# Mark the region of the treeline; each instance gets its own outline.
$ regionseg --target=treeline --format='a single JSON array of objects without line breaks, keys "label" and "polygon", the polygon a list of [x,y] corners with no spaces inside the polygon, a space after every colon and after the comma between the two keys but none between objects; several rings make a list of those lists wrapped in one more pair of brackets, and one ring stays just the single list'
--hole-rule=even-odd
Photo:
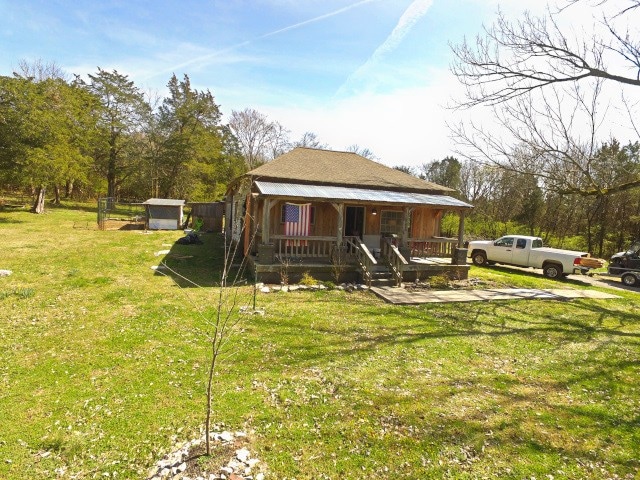
[{"label": "treeline", "polygon": [[[475,206],[465,221],[466,236],[473,238],[496,238],[505,234],[523,234],[539,236],[554,246],[588,251],[597,256],[606,257],[627,247],[632,240],[640,238],[640,187],[619,188],[640,177],[640,146],[639,142],[622,145],[615,139],[601,145],[591,160],[590,181],[601,186],[595,195],[587,186],[574,192],[562,192],[550,187],[551,183],[534,171],[529,171],[525,168],[505,168],[497,165],[466,160],[460,161],[453,157],[425,164],[419,168],[399,167],[400,169],[459,191],[458,196]],[[443,221],[443,234],[454,237],[457,233],[457,218],[451,217]],[[568,176],[576,173],[568,169],[556,174]]]},{"label": "treeline", "polygon": [[32,67],[23,65],[22,72],[0,77],[0,181],[4,190],[27,191],[34,196],[34,212],[43,211],[45,193],[51,193],[57,203],[61,197],[94,198],[100,195],[119,198],[147,198],[151,196],[196,200],[210,200],[220,198],[229,180],[242,173],[246,167],[238,142],[228,126],[221,123],[221,112],[210,91],[199,91],[193,88],[187,75],[180,80],[174,74],[167,84],[169,96],[154,102],[125,75],[100,69],[86,80],[76,77],[69,81],[57,67],[37,65]]}]

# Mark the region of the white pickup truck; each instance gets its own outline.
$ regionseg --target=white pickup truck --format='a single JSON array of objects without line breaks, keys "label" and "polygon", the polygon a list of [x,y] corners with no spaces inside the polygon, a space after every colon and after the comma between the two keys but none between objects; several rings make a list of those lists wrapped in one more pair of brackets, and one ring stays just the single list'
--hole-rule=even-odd
[{"label": "white pickup truck", "polygon": [[496,263],[535,268],[541,268],[545,276],[549,278],[556,278],[580,271],[584,273],[590,268],[581,265],[581,258],[589,256],[588,252],[581,252],[549,248],[543,247],[543,240],[538,237],[515,235],[508,235],[493,241],[473,241],[468,244],[468,250],[474,265],[481,266]]}]

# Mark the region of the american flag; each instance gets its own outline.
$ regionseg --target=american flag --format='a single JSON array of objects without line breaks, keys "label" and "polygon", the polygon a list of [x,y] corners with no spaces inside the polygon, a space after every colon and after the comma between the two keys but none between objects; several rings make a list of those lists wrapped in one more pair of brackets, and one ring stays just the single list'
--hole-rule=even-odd
[{"label": "american flag", "polygon": [[[284,234],[287,236],[309,236],[310,228],[310,213],[311,211],[310,204],[304,204],[300,205],[287,203],[284,207],[285,209],[285,229]],[[292,245],[299,245],[306,246],[307,242],[305,241],[295,241],[295,243],[288,241],[287,244]]]}]

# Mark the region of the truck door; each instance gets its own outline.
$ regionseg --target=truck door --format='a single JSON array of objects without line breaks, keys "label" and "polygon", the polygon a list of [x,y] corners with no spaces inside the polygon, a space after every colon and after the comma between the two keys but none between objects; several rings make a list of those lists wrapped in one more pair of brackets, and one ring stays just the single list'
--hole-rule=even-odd
[{"label": "truck door", "polygon": [[512,258],[514,241],[514,237],[502,237],[494,242],[494,247],[490,256],[489,260],[494,261],[500,263],[512,263]]},{"label": "truck door", "polygon": [[512,259],[511,263],[515,265],[527,266],[529,261],[529,254],[530,250],[527,244],[531,241],[523,238],[517,238],[515,244],[512,254]]}]

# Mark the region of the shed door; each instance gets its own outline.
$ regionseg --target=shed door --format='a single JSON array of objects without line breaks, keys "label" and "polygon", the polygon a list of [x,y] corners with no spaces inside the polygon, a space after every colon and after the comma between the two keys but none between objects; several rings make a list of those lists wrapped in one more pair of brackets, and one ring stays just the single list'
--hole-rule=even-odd
[{"label": "shed door", "polygon": [[347,206],[345,214],[345,236],[356,236],[362,239],[364,224],[364,207],[352,206]]}]

